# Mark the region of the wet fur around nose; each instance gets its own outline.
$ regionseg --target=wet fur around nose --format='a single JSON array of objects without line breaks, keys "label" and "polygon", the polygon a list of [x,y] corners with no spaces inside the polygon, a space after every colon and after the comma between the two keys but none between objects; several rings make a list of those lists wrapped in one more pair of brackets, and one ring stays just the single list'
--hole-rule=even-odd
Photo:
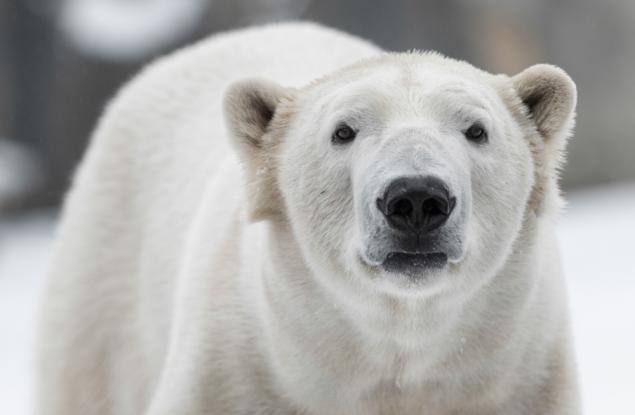
[{"label": "wet fur around nose", "polygon": [[[464,247],[462,237],[467,222],[471,196],[468,170],[463,167],[467,162],[465,151],[453,137],[447,138],[440,132],[425,123],[430,121],[423,117],[418,120],[421,126],[399,127],[387,131],[378,151],[370,153],[372,160],[366,163],[363,171],[358,174],[361,180],[357,185],[361,190],[358,207],[362,256],[370,265],[379,266],[389,255],[409,253],[422,254],[441,253],[454,262],[461,258]],[[413,216],[394,215],[395,204],[405,200],[407,204],[412,204],[408,197],[401,197],[410,192],[402,185],[409,182],[415,197],[420,198],[416,212],[413,207]],[[393,192],[392,203],[386,200]],[[412,221],[418,222],[415,230]]]}]

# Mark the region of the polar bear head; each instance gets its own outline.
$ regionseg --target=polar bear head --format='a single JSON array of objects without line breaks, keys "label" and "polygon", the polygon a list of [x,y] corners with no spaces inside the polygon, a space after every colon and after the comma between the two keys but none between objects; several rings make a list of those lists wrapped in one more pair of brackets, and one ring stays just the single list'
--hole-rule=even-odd
[{"label": "polar bear head", "polygon": [[528,218],[548,214],[558,201],[557,174],[566,141],[573,123],[576,94],[575,84],[561,69],[548,65],[535,65],[514,76],[492,75],[465,63],[431,53],[385,54],[342,69],[299,89],[287,88],[265,80],[246,80],[230,86],[225,98],[225,114],[233,143],[246,169],[250,217],[255,220],[270,218],[288,223],[306,262],[316,274],[332,287],[370,285],[382,291],[415,295],[456,284],[481,283],[496,273],[508,258]]}]

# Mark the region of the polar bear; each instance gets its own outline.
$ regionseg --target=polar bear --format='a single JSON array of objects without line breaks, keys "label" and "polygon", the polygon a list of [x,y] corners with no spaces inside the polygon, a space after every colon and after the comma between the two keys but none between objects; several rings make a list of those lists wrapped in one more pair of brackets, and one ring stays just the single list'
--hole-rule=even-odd
[{"label": "polar bear", "polygon": [[560,200],[557,178],[574,119],[576,87],[566,73],[552,65],[537,64],[513,76],[493,75],[462,62],[429,52],[387,53],[360,39],[306,22],[254,28],[218,35],[153,64],[119,94],[101,120],[66,201],[51,267],[39,344],[38,413],[55,415],[120,414],[174,415],[213,414],[345,415],[414,414],[578,414],[578,397],[564,283],[554,231]]}]

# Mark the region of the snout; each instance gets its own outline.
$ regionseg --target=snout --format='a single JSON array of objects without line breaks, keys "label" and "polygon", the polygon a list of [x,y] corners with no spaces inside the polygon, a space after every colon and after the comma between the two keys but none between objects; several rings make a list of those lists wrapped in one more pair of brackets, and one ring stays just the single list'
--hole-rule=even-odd
[{"label": "snout", "polygon": [[356,172],[353,183],[357,232],[354,238],[358,261],[370,269],[392,278],[396,275],[399,281],[403,276],[421,281],[428,281],[433,277],[453,272],[460,266],[467,253],[472,201],[471,178],[468,155],[462,145],[457,145],[457,140],[443,139],[433,131],[423,128],[395,129],[382,143],[381,151],[374,154],[372,159],[365,159]]},{"label": "snout", "polygon": [[386,187],[382,195],[376,199],[376,206],[385,220],[384,242],[380,251],[380,262],[383,268],[389,271],[414,276],[420,275],[426,269],[444,267],[450,257],[456,257],[455,251],[457,247],[451,241],[454,230],[445,228],[457,204],[457,200],[447,183],[435,176],[404,176],[392,180]]},{"label": "snout", "polygon": [[394,180],[388,185],[383,196],[377,199],[376,203],[378,208],[392,228],[399,231],[416,235],[421,235],[432,232],[445,224],[453,211],[456,204],[456,198],[452,196],[446,183],[434,176],[401,177]]}]

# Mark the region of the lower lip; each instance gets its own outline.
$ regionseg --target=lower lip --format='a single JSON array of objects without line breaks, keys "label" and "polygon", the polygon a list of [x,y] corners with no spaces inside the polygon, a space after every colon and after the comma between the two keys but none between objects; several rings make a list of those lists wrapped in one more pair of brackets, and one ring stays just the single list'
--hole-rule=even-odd
[{"label": "lower lip", "polygon": [[390,253],[382,264],[382,266],[386,271],[396,273],[412,275],[416,275],[427,270],[444,268],[448,261],[448,256],[443,253],[415,254],[399,253]]}]

